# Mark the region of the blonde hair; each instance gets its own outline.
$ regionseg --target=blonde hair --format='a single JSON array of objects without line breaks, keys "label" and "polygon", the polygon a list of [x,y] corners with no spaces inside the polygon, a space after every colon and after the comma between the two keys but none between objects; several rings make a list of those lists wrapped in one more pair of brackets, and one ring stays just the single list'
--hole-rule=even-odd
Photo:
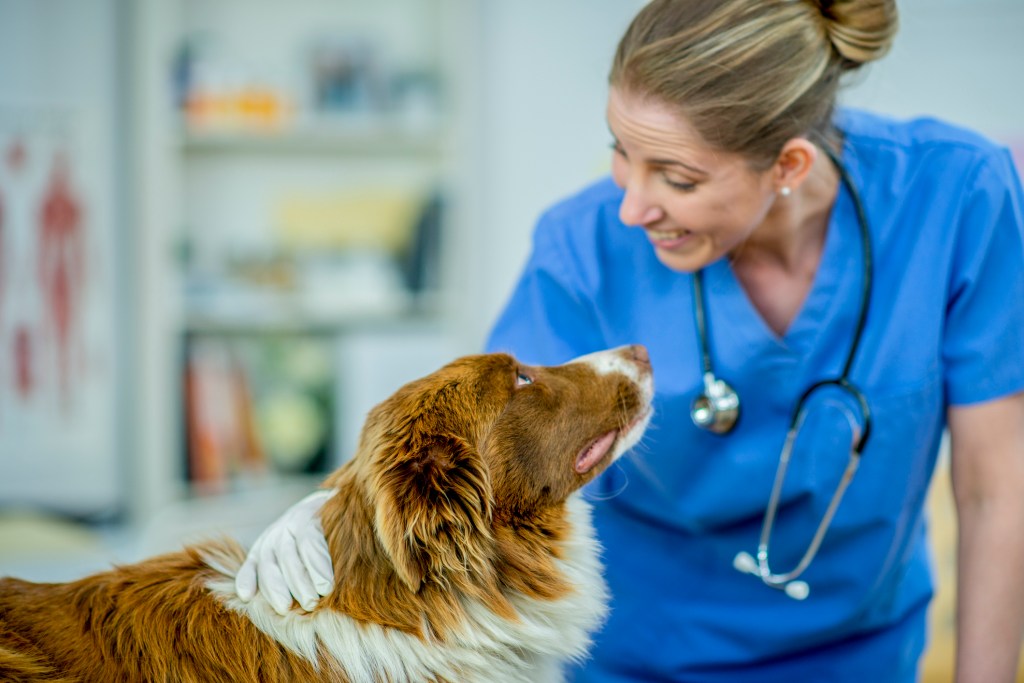
[{"label": "blonde hair", "polygon": [[712,147],[746,156],[754,166],[770,166],[789,138],[812,135],[826,140],[831,130],[831,119],[841,76],[885,55],[890,46],[898,24],[895,0],[652,0],[636,16],[618,45],[609,79],[611,85],[633,95],[652,98],[676,108]]}]

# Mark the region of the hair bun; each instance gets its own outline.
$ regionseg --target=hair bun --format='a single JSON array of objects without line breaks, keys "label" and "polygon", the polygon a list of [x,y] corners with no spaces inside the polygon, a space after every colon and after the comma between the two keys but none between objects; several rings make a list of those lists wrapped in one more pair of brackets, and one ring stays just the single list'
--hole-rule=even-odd
[{"label": "hair bun", "polygon": [[889,51],[898,27],[898,14],[894,0],[817,0],[824,18],[829,38],[840,56],[845,60],[847,69],[853,69],[882,57]]}]

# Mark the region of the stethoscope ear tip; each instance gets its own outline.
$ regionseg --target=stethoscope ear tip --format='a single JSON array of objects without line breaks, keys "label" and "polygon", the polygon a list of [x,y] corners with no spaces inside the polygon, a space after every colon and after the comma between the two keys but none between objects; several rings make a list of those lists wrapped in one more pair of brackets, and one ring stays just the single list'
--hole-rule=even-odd
[{"label": "stethoscope ear tip", "polygon": [[766,584],[776,588],[781,588],[789,598],[799,601],[805,600],[809,596],[810,590],[807,582],[799,580],[790,581],[783,584],[769,582],[763,575],[756,559],[749,553],[745,551],[739,551],[734,558],[733,566],[738,572],[759,576]]},{"label": "stethoscope ear tip", "polygon": [[735,555],[733,562],[734,568],[739,572],[748,574],[759,575],[759,569],[755,558],[750,554],[744,551],[740,551]]},{"label": "stethoscope ear tip", "polygon": [[809,585],[803,581],[791,581],[784,585],[784,591],[788,597],[801,602],[809,596]]}]

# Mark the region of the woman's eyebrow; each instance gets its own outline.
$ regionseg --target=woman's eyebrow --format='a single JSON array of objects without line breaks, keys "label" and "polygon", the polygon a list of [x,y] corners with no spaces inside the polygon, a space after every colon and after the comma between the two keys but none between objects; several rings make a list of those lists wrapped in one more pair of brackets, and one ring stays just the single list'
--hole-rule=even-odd
[{"label": "woman's eyebrow", "polygon": [[705,176],[709,175],[708,172],[696,167],[675,159],[648,159],[647,162],[653,165],[662,166],[678,166],[696,174]]},{"label": "woman's eyebrow", "polygon": [[[654,158],[652,159],[645,159],[646,163],[663,167],[668,166],[677,166],[685,169],[693,173],[704,176],[709,176],[708,172],[702,169],[683,162],[676,159],[668,159]],[[610,124],[608,130],[613,142],[613,147],[617,148],[621,148],[621,143],[618,138],[611,129]]]}]

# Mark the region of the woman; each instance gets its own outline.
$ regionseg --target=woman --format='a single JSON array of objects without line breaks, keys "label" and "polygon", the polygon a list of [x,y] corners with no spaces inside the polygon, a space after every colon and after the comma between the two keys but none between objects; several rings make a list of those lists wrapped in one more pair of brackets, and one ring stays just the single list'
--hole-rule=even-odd
[{"label": "woman", "polygon": [[[932,594],[922,507],[943,431],[948,426],[959,526],[957,675],[960,681],[1013,681],[1024,622],[1024,584],[1013,571],[1024,564],[1024,264],[1024,199],[1008,153],[974,134],[931,120],[898,122],[854,111],[832,112],[840,76],[885,54],[896,28],[896,7],[886,0],[655,0],[642,9],[619,44],[611,72],[607,116],[613,141],[612,177],[557,205],[540,219],[530,260],[488,343],[489,350],[509,350],[527,362],[556,363],[596,349],[637,342],[647,345],[657,377],[656,417],[641,449],[590,487],[613,599],[611,615],[586,661],[570,676],[577,681],[914,681],[925,642],[926,607]],[[320,501],[315,497],[281,520],[322,545],[311,517]],[[294,558],[280,559],[304,605],[316,601],[309,577]],[[739,411],[708,411],[703,395],[742,396]],[[799,425],[788,470],[778,468],[789,426]],[[277,559],[260,560],[261,586],[272,592]],[[288,544],[269,541],[255,555],[289,557]],[[240,576],[240,593],[252,595],[256,572],[251,562]],[[814,392],[798,412],[800,397],[818,381],[839,380]],[[849,463],[860,463],[845,492],[840,478]],[[329,567],[318,566],[320,593],[329,590]]]}]

